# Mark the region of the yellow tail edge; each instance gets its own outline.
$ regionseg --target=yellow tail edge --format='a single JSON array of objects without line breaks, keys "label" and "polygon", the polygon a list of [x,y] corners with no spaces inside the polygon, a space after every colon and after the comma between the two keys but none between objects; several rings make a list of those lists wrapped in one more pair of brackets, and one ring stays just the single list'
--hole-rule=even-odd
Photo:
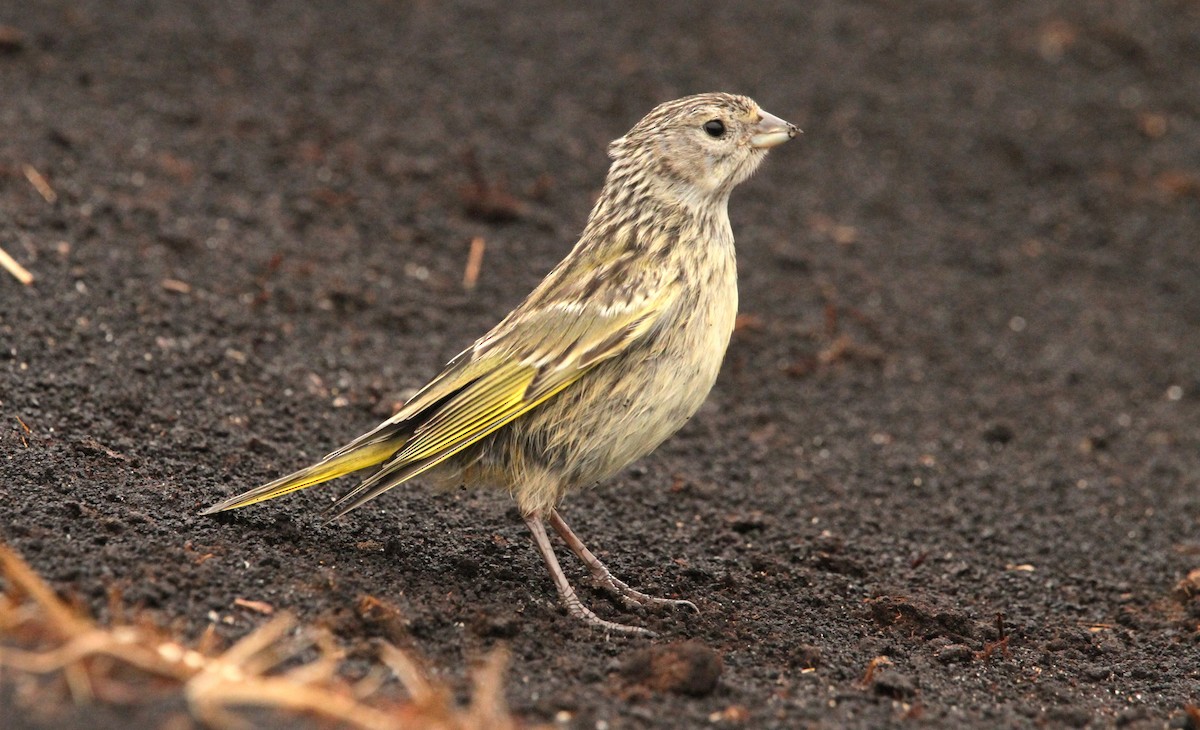
[{"label": "yellow tail edge", "polygon": [[380,443],[364,445],[351,451],[311,466],[223,501],[201,511],[201,516],[244,507],[269,500],[322,483],[353,472],[379,464],[392,457],[402,444],[385,441]]}]

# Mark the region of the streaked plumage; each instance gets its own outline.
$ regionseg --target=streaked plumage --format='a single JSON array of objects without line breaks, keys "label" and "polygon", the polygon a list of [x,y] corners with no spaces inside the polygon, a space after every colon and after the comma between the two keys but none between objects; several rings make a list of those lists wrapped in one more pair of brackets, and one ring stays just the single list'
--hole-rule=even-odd
[{"label": "streaked plumage", "polygon": [[795,136],[797,128],[765,113],[748,97],[704,93],[660,105],[608,148],[613,161],[602,193],[575,248],[510,315],[451,362],[391,418],[310,467],[213,506],[206,513],[246,506],[378,464],[381,468],[329,508],[338,517],[408,479],[430,472],[453,484],[496,485],[512,493],[570,613],[595,625],[614,630],[645,631],[600,619],[580,603],[555,560],[542,523],[545,518],[596,576],[628,602],[692,605],[688,602],[657,599],[635,591],[611,576],[562,521],[555,507],[567,491],[602,480],[658,446],[696,412],[714,383],[733,328],[737,305],[736,264],[726,202],[732,189],[754,172],[769,148]]}]

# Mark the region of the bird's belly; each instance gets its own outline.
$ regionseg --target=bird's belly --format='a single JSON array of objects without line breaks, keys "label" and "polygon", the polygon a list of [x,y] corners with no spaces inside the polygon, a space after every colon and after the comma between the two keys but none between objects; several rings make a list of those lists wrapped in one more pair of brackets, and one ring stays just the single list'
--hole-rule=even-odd
[{"label": "bird's belly", "polygon": [[544,429],[544,438],[529,441],[543,449],[541,456],[564,476],[565,488],[592,483],[605,478],[653,450],[676,431],[700,408],[716,380],[732,331],[737,303],[735,283],[732,294],[714,298],[708,305],[688,310],[681,306],[679,319],[646,341],[592,371],[561,398],[530,420],[533,429]]},{"label": "bird's belly", "polygon": [[[634,389],[615,388],[610,407],[594,410],[595,415],[584,417],[595,437],[587,451],[592,451],[580,464],[585,467],[577,477],[578,482],[589,482],[603,479],[656,448],[685,424],[704,402],[716,379],[721,359],[710,352],[699,358],[665,358],[659,362],[647,361],[642,365],[650,376]],[[725,354],[723,346],[717,354]]]}]

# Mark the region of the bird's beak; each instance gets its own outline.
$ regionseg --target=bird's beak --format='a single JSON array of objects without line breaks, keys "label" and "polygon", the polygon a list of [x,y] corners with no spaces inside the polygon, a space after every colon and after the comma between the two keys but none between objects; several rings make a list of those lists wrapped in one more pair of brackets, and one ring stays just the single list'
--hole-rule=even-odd
[{"label": "bird's beak", "polygon": [[761,120],[753,126],[753,133],[750,139],[751,146],[755,148],[771,148],[791,139],[802,131],[796,126],[761,110]]}]

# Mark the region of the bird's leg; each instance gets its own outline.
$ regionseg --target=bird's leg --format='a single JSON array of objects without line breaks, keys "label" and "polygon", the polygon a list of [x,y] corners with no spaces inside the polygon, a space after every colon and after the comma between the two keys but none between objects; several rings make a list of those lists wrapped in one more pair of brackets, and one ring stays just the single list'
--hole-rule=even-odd
[{"label": "bird's leg", "polygon": [[551,545],[542,520],[540,516],[533,515],[523,517],[533,536],[534,542],[554,581],[561,601],[570,615],[587,623],[592,626],[609,631],[654,636],[653,632],[643,628],[625,625],[603,619],[584,606],[569,583],[561,568]]},{"label": "bird's leg", "polygon": [[623,602],[628,606],[683,607],[699,612],[695,604],[686,600],[667,599],[649,595],[632,588],[611,574],[607,567],[592,553],[569,527],[555,509],[551,511],[549,516],[550,524],[571,550],[587,567],[596,580],[619,595]]}]

